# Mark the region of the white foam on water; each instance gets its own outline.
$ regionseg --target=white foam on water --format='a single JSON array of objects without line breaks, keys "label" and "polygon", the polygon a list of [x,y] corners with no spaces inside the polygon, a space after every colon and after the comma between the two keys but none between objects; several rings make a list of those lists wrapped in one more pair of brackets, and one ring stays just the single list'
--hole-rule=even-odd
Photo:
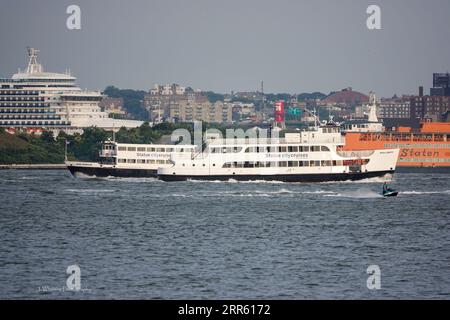
[{"label": "white foam on water", "polygon": [[377,183],[392,182],[396,180],[393,177],[389,176],[385,176],[383,177],[375,177],[358,180],[354,180],[336,181],[330,181],[320,182],[320,184],[349,184],[373,183]]},{"label": "white foam on water", "polygon": [[400,191],[399,194],[412,195],[430,194],[450,194],[450,190],[434,191],[416,191],[412,190],[414,191]]},{"label": "white foam on water", "polygon": [[192,197],[194,195],[184,194],[177,193],[169,195],[175,197],[180,197],[184,198],[188,197]]},{"label": "white foam on water", "polygon": [[20,180],[18,179],[11,179],[5,178],[7,179],[0,179],[0,181],[9,182],[15,183],[16,182],[20,182]]},{"label": "white foam on water", "polygon": [[193,198],[212,197],[216,198],[219,197],[223,198],[230,197],[236,197],[240,198],[245,197],[271,197],[272,195],[273,194],[261,193],[239,193],[235,192],[237,193],[225,193],[227,194],[220,193],[222,194],[216,193],[208,193],[188,194],[176,193],[172,194],[168,194],[164,196],[156,196],[159,197],[172,197],[189,198]]},{"label": "white foam on water", "polygon": [[90,179],[97,180],[113,181],[126,182],[142,183],[153,182],[165,182],[155,177],[118,177],[114,176],[100,177],[93,175],[87,175],[83,173],[79,172],[75,172],[75,176],[83,180],[92,180]]},{"label": "white foam on water", "polygon": [[239,181],[239,183],[260,184],[285,184],[286,182],[274,180],[249,180],[247,181]]},{"label": "white foam on water", "polygon": [[262,190],[253,190],[249,191],[252,192],[260,194],[291,194],[298,193],[291,190],[289,190],[285,188],[280,188],[282,189],[272,191]]},{"label": "white foam on water", "polygon": [[237,181],[232,179],[226,180],[211,180],[193,179],[188,179],[185,181],[192,183],[236,183]]},{"label": "white foam on water", "polygon": [[281,189],[273,191],[261,190],[252,190],[251,192],[261,193],[274,194],[334,194],[335,192],[323,190],[305,191],[300,191],[290,190],[285,188],[281,188]]},{"label": "white foam on water", "polygon": [[169,194],[162,197],[176,196],[181,197],[216,197],[214,198],[221,197],[273,197],[278,195],[291,197],[296,195],[307,194],[315,194],[319,195],[330,194],[335,194],[335,192],[322,190],[308,191],[299,191],[291,190],[284,188],[277,190],[238,190],[226,191],[216,192],[218,191],[208,192],[209,191],[190,194],[182,194],[178,193],[174,194]]},{"label": "white foam on water", "polygon": [[74,175],[76,178],[85,179],[98,179],[97,176],[93,175],[89,175],[79,172],[75,172]]},{"label": "white foam on water", "polygon": [[299,193],[308,194],[335,194],[335,192],[331,191],[319,190],[315,190],[317,191],[307,191],[301,192]]},{"label": "white foam on water", "polygon": [[74,193],[90,194],[101,193],[112,193],[116,191],[117,190],[109,189],[64,189],[64,191]]},{"label": "white foam on water", "polygon": [[369,189],[363,188],[352,191],[345,191],[337,193],[331,194],[326,194],[323,196],[332,197],[346,198],[359,199],[382,198],[384,197],[381,194]]},{"label": "white foam on water", "polygon": [[231,183],[250,184],[281,184],[286,183],[282,181],[270,180],[248,180],[242,181],[231,178],[227,180],[211,180],[191,179],[187,179],[188,182],[197,183]]},{"label": "white foam on water", "polygon": [[20,177],[19,180],[35,180],[39,178],[35,176],[22,176],[24,177]]},{"label": "white foam on water", "polygon": [[228,196],[233,197],[270,197],[274,194],[264,193],[237,193],[235,194],[228,194]]},{"label": "white foam on water", "polygon": [[164,183],[164,181],[159,179],[155,177],[141,177],[143,178],[135,177],[121,177],[107,176],[109,177],[101,178],[102,179],[112,181],[124,182],[141,183],[156,182],[160,182]]}]

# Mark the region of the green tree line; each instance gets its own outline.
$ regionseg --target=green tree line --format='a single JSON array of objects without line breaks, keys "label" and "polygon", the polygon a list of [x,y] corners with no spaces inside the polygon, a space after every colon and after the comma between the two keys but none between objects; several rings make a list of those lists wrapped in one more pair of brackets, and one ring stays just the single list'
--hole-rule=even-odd
[{"label": "green tree line", "polygon": [[[28,164],[51,163],[63,163],[65,158],[65,147],[67,141],[67,152],[68,160],[95,161],[99,160],[99,151],[103,141],[113,138],[113,133],[96,127],[84,128],[83,133],[76,133],[72,135],[68,135],[62,131],[55,137],[51,131],[45,131],[40,135],[29,134],[20,132],[11,135],[0,128],[0,164]],[[161,138],[166,135],[171,135],[174,130],[179,129],[187,129],[193,138],[193,123],[187,123],[174,124],[170,123],[162,123],[152,127],[146,122],[138,128],[127,129],[122,127],[114,136],[116,142],[126,143],[145,144],[158,143]],[[202,127],[203,131],[209,128],[216,128],[220,130],[225,134],[225,126],[203,123]]]}]

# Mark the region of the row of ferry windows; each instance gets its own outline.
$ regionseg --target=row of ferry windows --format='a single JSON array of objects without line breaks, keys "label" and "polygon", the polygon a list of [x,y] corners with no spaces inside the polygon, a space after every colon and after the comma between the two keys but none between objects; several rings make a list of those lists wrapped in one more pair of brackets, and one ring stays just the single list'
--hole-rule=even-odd
[{"label": "row of ferry windows", "polygon": [[330,150],[328,147],[324,146],[267,146],[265,147],[253,147],[247,148],[245,152],[248,153],[261,153],[268,152],[266,153],[275,152],[318,152],[322,151],[329,152]]},{"label": "row of ferry windows", "polygon": [[[324,152],[328,152],[331,150],[325,146],[268,146],[266,147],[250,147],[245,150],[245,153],[250,153],[291,152],[318,152],[322,151]],[[131,147],[119,146],[118,149],[120,151],[126,151],[149,152],[191,152],[192,149],[188,148],[187,149],[179,148],[181,149],[154,147]],[[237,153],[241,151],[243,147],[214,147],[210,149],[210,153]]]},{"label": "row of ferry windows", "polygon": [[269,162],[237,162],[225,163],[222,168],[250,168],[271,167],[308,167],[331,166],[342,166],[344,161],[340,160],[334,161],[328,160],[324,160],[320,161],[291,161]]},{"label": "row of ferry windows", "polygon": [[[344,166],[359,165],[363,164],[367,164],[369,162],[368,158],[363,160],[325,160],[299,161],[259,162],[235,162],[225,163],[222,168],[250,168],[273,167],[315,167]],[[143,164],[172,164],[171,160],[157,159],[117,159],[118,163]],[[192,166],[196,166],[193,163]]]},{"label": "row of ferry windows", "polygon": [[131,147],[119,146],[117,151],[128,151],[147,152],[175,152],[173,151],[180,152],[191,152],[192,149],[188,148],[171,148],[151,147]]},{"label": "row of ferry windows", "polygon": [[[321,152],[319,151],[328,152],[331,150],[325,146],[267,146],[265,147],[250,147],[246,148],[245,153],[260,153],[283,152]],[[190,152],[193,150],[189,148],[184,149],[182,148],[178,149],[172,148],[150,147],[131,147],[119,146],[118,149],[120,151],[126,151],[149,152]],[[210,150],[211,153],[237,153],[241,151],[243,147],[212,147]]]},{"label": "row of ferry windows", "polygon": [[247,168],[270,167],[317,167],[324,166],[322,167],[336,166],[340,166],[365,165],[370,161],[367,159],[360,159],[358,160],[327,160],[295,161],[263,162],[235,162],[225,163],[222,168]]},{"label": "row of ferry windows", "polygon": [[170,160],[156,159],[158,160],[152,159],[146,159],[148,160],[142,159],[118,159],[118,163],[129,163],[136,164],[134,163],[142,164],[146,164],[144,163],[151,164],[170,164],[171,162]]},{"label": "row of ferry windows", "polygon": [[[300,152],[319,152],[321,151],[328,152],[331,150],[325,146],[266,146],[264,147],[249,147],[245,149],[245,153],[273,153],[277,152],[280,153],[287,152],[291,153]],[[211,153],[237,153],[241,151],[243,147],[211,147]]]}]

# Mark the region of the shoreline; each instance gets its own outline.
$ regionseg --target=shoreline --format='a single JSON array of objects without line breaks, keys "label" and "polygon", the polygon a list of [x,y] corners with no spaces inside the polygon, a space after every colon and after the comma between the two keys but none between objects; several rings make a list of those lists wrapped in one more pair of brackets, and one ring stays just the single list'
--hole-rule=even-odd
[{"label": "shoreline", "polygon": [[67,168],[66,164],[62,163],[63,164],[0,164],[0,170],[18,169],[21,170],[63,170],[67,169]]}]

